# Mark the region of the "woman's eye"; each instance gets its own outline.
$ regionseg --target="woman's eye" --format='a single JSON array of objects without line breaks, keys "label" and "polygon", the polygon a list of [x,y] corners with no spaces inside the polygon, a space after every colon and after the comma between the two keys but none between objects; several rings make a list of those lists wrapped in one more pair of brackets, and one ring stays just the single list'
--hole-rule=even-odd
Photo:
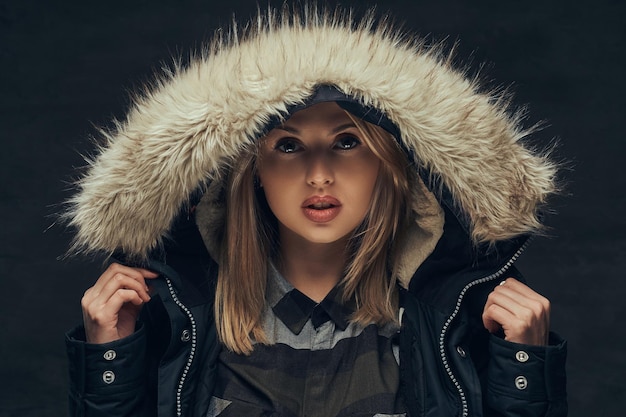
[{"label": "woman's eye", "polygon": [[280,140],[275,146],[274,149],[284,153],[292,153],[297,151],[301,148],[300,146],[296,141],[288,139],[282,139],[284,140]]},{"label": "woman's eye", "polygon": [[335,143],[335,147],[341,150],[347,150],[352,149],[356,147],[361,144],[361,141],[357,138],[353,136],[345,136],[341,138]]}]

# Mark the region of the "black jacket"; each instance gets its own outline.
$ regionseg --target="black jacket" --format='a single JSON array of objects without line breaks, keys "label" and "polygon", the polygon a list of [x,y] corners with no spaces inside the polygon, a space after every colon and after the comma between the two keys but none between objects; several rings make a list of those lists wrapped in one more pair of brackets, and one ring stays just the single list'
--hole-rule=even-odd
[{"label": "black jacket", "polygon": [[[463,234],[458,222],[451,219],[445,224],[447,229],[434,252],[416,273],[408,290],[401,290],[401,305],[404,309],[400,339],[401,385],[410,416],[534,416],[557,417],[567,415],[564,366],[566,355],[565,342],[552,333],[549,347],[528,346],[507,342],[485,330],[479,318],[488,294],[503,278],[511,276],[522,279],[512,264],[524,248],[525,237],[500,244],[498,256],[492,253],[479,259],[476,252],[458,244],[457,234]],[[179,221],[175,236],[177,243],[172,242],[166,249],[167,257],[149,261],[150,268],[161,273],[162,277],[151,282],[154,297],[143,309],[136,333],[126,339],[101,345],[84,343],[84,331],[79,327],[66,335],[70,367],[70,408],[72,416],[203,416],[211,398],[215,362],[220,349],[213,320],[213,295],[217,266],[207,254],[192,217]]]},{"label": "black jacket", "polygon": [[[268,129],[322,93],[354,114],[391,132],[413,166],[411,202],[415,218],[410,234],[430,243],[407,246],[400,286],[403,314],[401,336],[401,382],[411,416],[564,416],[566,412],[564,365],[566,344],[554,335],[548,348],[510,344],[484,330],[480,318],[488,293],[504,278],[519,275],[512,266],[529,237],[541,229],[538,212],[555,188],[556,167],[548,156],[525,146],[519,118],[499,93],[486,91],[452,67],[442,52],[373,19],[355,23],[347,14],[309,9],[294,18],[288,10],[282,17],[271,11],[246,26],[246,31],[218,41],[187,65],[167,73],[135,101],[126,118],[105,134],[105,141],[82,178],[64,216],[77,231],[72,251],[118,253],[126,264],[146,266],[162,274],[153,283],[154,297],[143,309],[136,333],[125,339],[99,346],[86,344],[80,328],[67,335],[71,378],[70,403],[73,416],[201,416],[211,396],[217,344],[212,307],[217,266],[211,258],[214,220],[204,221],[220,212],[220,193],[204,193],[193,216],[185,208],[196,204],[192,196],[197,189],[210,190],[231,159]],[[207,199],[219,204],[202,210]]]}]

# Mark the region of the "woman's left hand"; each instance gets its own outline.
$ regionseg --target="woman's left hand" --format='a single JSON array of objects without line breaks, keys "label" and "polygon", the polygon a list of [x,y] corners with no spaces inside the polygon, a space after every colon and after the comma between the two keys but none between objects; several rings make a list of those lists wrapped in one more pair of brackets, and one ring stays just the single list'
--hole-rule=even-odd
[{"label": "woman's left hand", "polygon": [[482,316],[483,324],[493,334],[502,328],[506,341],[530,345],[547,345],[550,325],[550,301],[524,284],[512,278],[508,278],[498,286],[494,290],[488,297]]}]

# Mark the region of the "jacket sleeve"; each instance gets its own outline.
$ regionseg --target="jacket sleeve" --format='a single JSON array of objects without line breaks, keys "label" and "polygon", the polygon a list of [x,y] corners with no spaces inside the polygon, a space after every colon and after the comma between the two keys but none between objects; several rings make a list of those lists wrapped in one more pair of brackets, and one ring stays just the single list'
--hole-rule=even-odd
[{"label": "jacket sleeve", "polygon": [[105,417],[145,416],[146,378],[146,337],[144,327],[140,323],[135,333],[121,340],[103,344],[92,344],[85,342],[84,328],[80,326],[66,334],[66,345],[69,362],[69,408],[71,417]]},{"label": "jacket sleeve", "polygon": [[490,336],[490,358],[487,371],[487,404],[489,411],[488,415],[512,417],[562,417],[567,416],[566,381],[565,371],[566,353],[566,342],[555,334],[551,334],[549,346],[532,346],[508,342],[496,336]]}]

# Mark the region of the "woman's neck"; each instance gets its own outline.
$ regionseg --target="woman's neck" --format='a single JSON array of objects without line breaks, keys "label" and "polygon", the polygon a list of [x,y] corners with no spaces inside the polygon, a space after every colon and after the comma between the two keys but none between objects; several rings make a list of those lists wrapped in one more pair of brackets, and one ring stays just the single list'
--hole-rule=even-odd
[{"label": "woman's neck", "polygon": [[336,286],[343,276],[346,262],[346,250],[347,238],[331,243],[312,243],[294,236],[289,236],[289,233],[281,233],[281,247],[280,251],[281,261],[277,268],[289,283],[312,300],[319,302]]}]

